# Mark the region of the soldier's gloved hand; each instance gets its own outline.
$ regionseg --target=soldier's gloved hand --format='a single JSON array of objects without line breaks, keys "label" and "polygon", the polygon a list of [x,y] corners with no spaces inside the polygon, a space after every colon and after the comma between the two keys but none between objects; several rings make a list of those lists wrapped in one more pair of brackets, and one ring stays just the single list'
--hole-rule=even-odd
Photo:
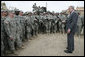
[{"label": "soldier's gloved hand", "polygon": [[65,20],[63,20],[62,23],[65,23]]},{"label": "soldier's gloved hand", "polygon": [[10,37],[10,40],[13,40],[13,37]]}]

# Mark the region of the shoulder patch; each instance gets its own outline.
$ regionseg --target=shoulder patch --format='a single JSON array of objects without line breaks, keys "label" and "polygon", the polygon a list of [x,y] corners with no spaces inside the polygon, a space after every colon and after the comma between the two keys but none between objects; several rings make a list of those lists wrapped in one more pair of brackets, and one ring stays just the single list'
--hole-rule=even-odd
[{"label": "shoulder patch", "polygon": [[7,21],[3,21],[7,24],[10,22]]}]

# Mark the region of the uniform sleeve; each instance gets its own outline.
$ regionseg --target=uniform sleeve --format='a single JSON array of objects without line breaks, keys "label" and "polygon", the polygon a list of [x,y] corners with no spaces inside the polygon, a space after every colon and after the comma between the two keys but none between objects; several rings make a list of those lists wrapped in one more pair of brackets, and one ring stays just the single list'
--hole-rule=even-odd
[{"label": "uniform sleeve", "polygon": [[84,25],[84,16],[81,17],[82,25],[83,27]]},{"label": "uniform sleeve", "polygon": [[10,26],[8,21],[4,21],[4,25],[5,29],[6,32],[9,37],[11,36]]}]

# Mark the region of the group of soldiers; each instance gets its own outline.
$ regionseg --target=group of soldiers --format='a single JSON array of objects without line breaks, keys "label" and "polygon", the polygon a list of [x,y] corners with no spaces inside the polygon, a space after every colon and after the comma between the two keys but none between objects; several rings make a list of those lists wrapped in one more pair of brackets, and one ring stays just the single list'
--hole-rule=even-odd
[{"label": "group of soldiers", "polygon": [[[15,53],[15,50],[24,48],[23,41],[31,39],[31,37],[36,36],[40,33],[58,33],[56,32],[65,33],[66,31],[66,25],[64,24],[67,24],[62,21],[66,21],[67,20],[69,15],[63,14],[64,13],[55,14],[57,13],[46,12],[38,14],[36,12],[32,13],[31,12],[27,14],[25,14],[21,11],[18,11],[18,14],[17,11],[11,10],[7,11],[5,10],[1,10],[1,55],[3,55],[7,52],[5,51],[10,51],[11,53]],[[79,14],[78,23],[77,33],[79,36],[83,27],[83,31],[84,29],[84,16],[80,16]]]}]

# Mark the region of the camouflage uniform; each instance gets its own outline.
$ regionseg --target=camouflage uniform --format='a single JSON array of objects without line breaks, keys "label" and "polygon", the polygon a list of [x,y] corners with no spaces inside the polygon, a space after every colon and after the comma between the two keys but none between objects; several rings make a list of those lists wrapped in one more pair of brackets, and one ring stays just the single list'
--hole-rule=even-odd
[{"label": "camouflage uniform", "polygon": [[[21,47],[21,41],[20,37],[20,33],[19,29],[20,31],[19,27],[20,28],[19,24],[20,26],[20,22],[17,18],[19,17],[13,15],[11,19],[9,15],[7,19],[6,17],[6,20],[4,22],[6,32],[8,36],[7,40],[8,38],[8,42],[11,52],[13,52],[14,54],[15,48],[15,42],[17,46],[17,47]],[[15,12],[13,11],[9,11],[9,13],[13,14]]]},{"label": "camouflage uniform", "polygon": [[52,14],[51,23],[51,33],[54,33],[55,31],[55,18],[57,18],[53,15]]},{"label": "camouflage uniform", "polygon": [[58,26],[57,25],[58,19],[56,15],[54,15],[55,23],[55,32],[59,31],[58,30]]},{"label": "camouflage uniform", "polygon": [[38,15],[33,15],[33,19],[34,31],[33,30],[34,35],[37,35],[38,33],[38,19],[39,19]]},{"label": "camouflage uniform", "polygon": [[4,21],[2,17],[1,19],[1,54],[3,57],[4,53],[4,47],[5,49],[4,44],[4,39],[5,35],[4,34]]},{"label": "camouflage uniform", "polygon": [[80,16],[78,16],[77,27],[77,35],[80,35],[81,34],[82,26],[82,17]]},{"label": "camouflage uniform", "polygon": [[15,16],[16,28],[16,38],[17,46],[20,48],[22,45],[22,39],[20,38],[21,28],[20,20],[18,16]]},{"label": "camouflage uniform", "polygon": [[25,22],[26,21],[25,17],[21,16],[18,16],[20,20],[20,24],[21,28],[20,30],[21,30],[20,36],[22,40],[23,41],[25,37],[25,25],[26,27]]},{"label": "camouflage uniform", "polygon": [[61,22],[64,21],[66,19],[64,15],[62,14],[61,13],[58,17],[60,18],[59,27],[59,31],[63,33],[64,31],[64,27],[65,27],[64,23]]},{"label": "camouflage uniform", "polygon": [[40,29],[42,29],[41,22],[42,24],[43,14],[40,14],[39,17],[39,24],[37,25],[39,25],[38,29],[39,29],[38,33],[41,33],[42,30]]},{"label": "camouflage uniform", "polygon": [[48,23],[47,21],[48,25],[48,33],[52,32],[50,31],[51,27],[51,23],[52,25],[53,27],[53,24],[51,22],[52,19],[53,21],[52,15],[50,14],[47,15]]},{"label": "camouflage uniform", "polygon": [[31,29],[31,36],[35,35],[34,34],[34,17],[32,15],[27,17],[29,17],[29,19],[32,31]]},{"label": "camouflage uniform", "polygon": [[84,16],[85,15],[81,16],[82,22],[82,30],[83,32],[82,33],[84,34]]},{"label": "camouflage uniform", "polygon": [[11,51],[14,51],[15,49],[14,43],[16,38],[16,23],[14,18],[12,19],[10,17],[6,18],[6,20],[4,22],[6,32],[8,36],[9,36],[8,41],[10,48]]},{"label": "camouflage uniform", "polygon": [[51,17],[46,14],[44,17],[45,19],[45,21],[46,33],[50,32],[49,25],[49,17]]},{"label": "camouflage uniform", "polygon": [[26,38],[29,39],[32,35],[31,34],[32,30],[32,26],[30,18],[31,20],[31,18],[27,16],[26,19]]},{"label": "camouflage uniform", "polygon": [[[8,50],[9,49],[7,37],[8,37],[5,30],[4,21],[6,20],[7,16],[6,14],[5,16],[1,16],[1,35],[2,41],[1,39],[2,44],[1,42],[2,46],[1,45],[2,48],[0,49],[4,51],[5,54],[7,49]],[[2,9],[1,14],[3,14],[3,12],[7,12],[7,10],[3,10]]]}]

